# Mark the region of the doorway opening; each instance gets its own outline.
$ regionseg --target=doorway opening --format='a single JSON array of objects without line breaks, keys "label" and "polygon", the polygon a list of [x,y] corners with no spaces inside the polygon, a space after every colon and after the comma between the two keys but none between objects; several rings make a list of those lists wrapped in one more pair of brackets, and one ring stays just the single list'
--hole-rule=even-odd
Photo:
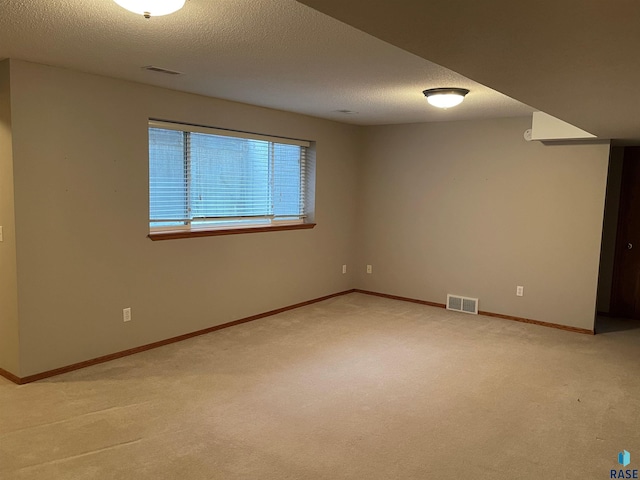
[{"label": "doorway opening", "polygon": [[611,147],[606,194],[598,284],[597,301],[596,333],[600,333],[640,328],[640,147],[616,147]]}]

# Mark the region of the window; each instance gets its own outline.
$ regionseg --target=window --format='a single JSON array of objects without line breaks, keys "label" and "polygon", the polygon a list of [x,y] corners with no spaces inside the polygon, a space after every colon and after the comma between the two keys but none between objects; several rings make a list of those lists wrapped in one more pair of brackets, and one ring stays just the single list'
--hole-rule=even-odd
[{"label": "window", "polygon": [[149,154],[150,236],[160,232],[194,232],[264,228],[309,224],[308,208],[313,199],[308,198],[310,176],[308,161],[309,142],[157,121],[149,121]]}]

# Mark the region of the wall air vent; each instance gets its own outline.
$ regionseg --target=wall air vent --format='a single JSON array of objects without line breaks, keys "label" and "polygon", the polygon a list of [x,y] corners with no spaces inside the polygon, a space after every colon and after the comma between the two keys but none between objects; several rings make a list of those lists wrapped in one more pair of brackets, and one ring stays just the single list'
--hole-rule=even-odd
[{"label": "wall air vent", "polygon": [[478,298],[471,298],[448,294],[446,308],[450,310],[466,313],[474,314],[478,314]]},{"label": "wall air vent", "polygon": [[184,73],[180,72],[171,70],[151,65],[147,65],[149,66],[145,66],[141,67],[142,69],[154,72],[167,74],[170,75],[181,75]]}]

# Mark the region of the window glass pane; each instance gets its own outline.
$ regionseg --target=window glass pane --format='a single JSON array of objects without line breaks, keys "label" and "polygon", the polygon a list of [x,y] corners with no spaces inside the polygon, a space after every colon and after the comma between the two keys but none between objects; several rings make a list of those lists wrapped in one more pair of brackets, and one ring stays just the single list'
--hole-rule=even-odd
[{"label": "window glass pane", "polygon": [[274,190],[273,194],[274,210],[274,214],[279,217],[292,217],[297,218],[302,215],[301,180],[301,147],[293,145],[279,144],[274,144]]},{"label": "window glass pane", "polygon": [[190,149],[192,164],[191,205],[193,217],[239,217],[271,215],[269,156],[269,142],[211,135],[192,133]]},{"label": "window glass pane", "polygon": [[149,128],[149,152],[150,156],[149,169],[150,209],[150,219],[153,226],[170,226],[183,225],[185,222],[154,222],[154,220],[183,219],[187,218],[184,147],[184,133],[178,131]]}]

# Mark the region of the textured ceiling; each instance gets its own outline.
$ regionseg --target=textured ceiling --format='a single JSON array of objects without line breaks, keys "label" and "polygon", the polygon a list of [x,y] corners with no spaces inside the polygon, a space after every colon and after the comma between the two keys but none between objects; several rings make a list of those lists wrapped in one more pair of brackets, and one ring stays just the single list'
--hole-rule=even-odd
[{"label": "textured ceiling", "polygon": [[508,0],[406,0],[382,1],[360,0],[300,0],[304,3],[392,44],[451,69],[601,137],[640,142],[640,64],[638,53],[640,45],[640,0],[538,0],[531,2]]},{"label": "textured ceiling", "polygon": [[[148,20],[126,11],[110,0],[0,0],[0,58],[15,58],[269,107],[357,124],[402,123],[529,115],[534,109],[415,55],[360,31],[293,0],[188,0],[184,8],[175,14]],[[452,86],[468,88],[471,92],[461,106],[445,111],[428,106],[421,92],[425,88]],[[179,77],[141,70],[146,64],[183,72]],[[338,109],[359,112],[354,114],[338,113]]]}]

